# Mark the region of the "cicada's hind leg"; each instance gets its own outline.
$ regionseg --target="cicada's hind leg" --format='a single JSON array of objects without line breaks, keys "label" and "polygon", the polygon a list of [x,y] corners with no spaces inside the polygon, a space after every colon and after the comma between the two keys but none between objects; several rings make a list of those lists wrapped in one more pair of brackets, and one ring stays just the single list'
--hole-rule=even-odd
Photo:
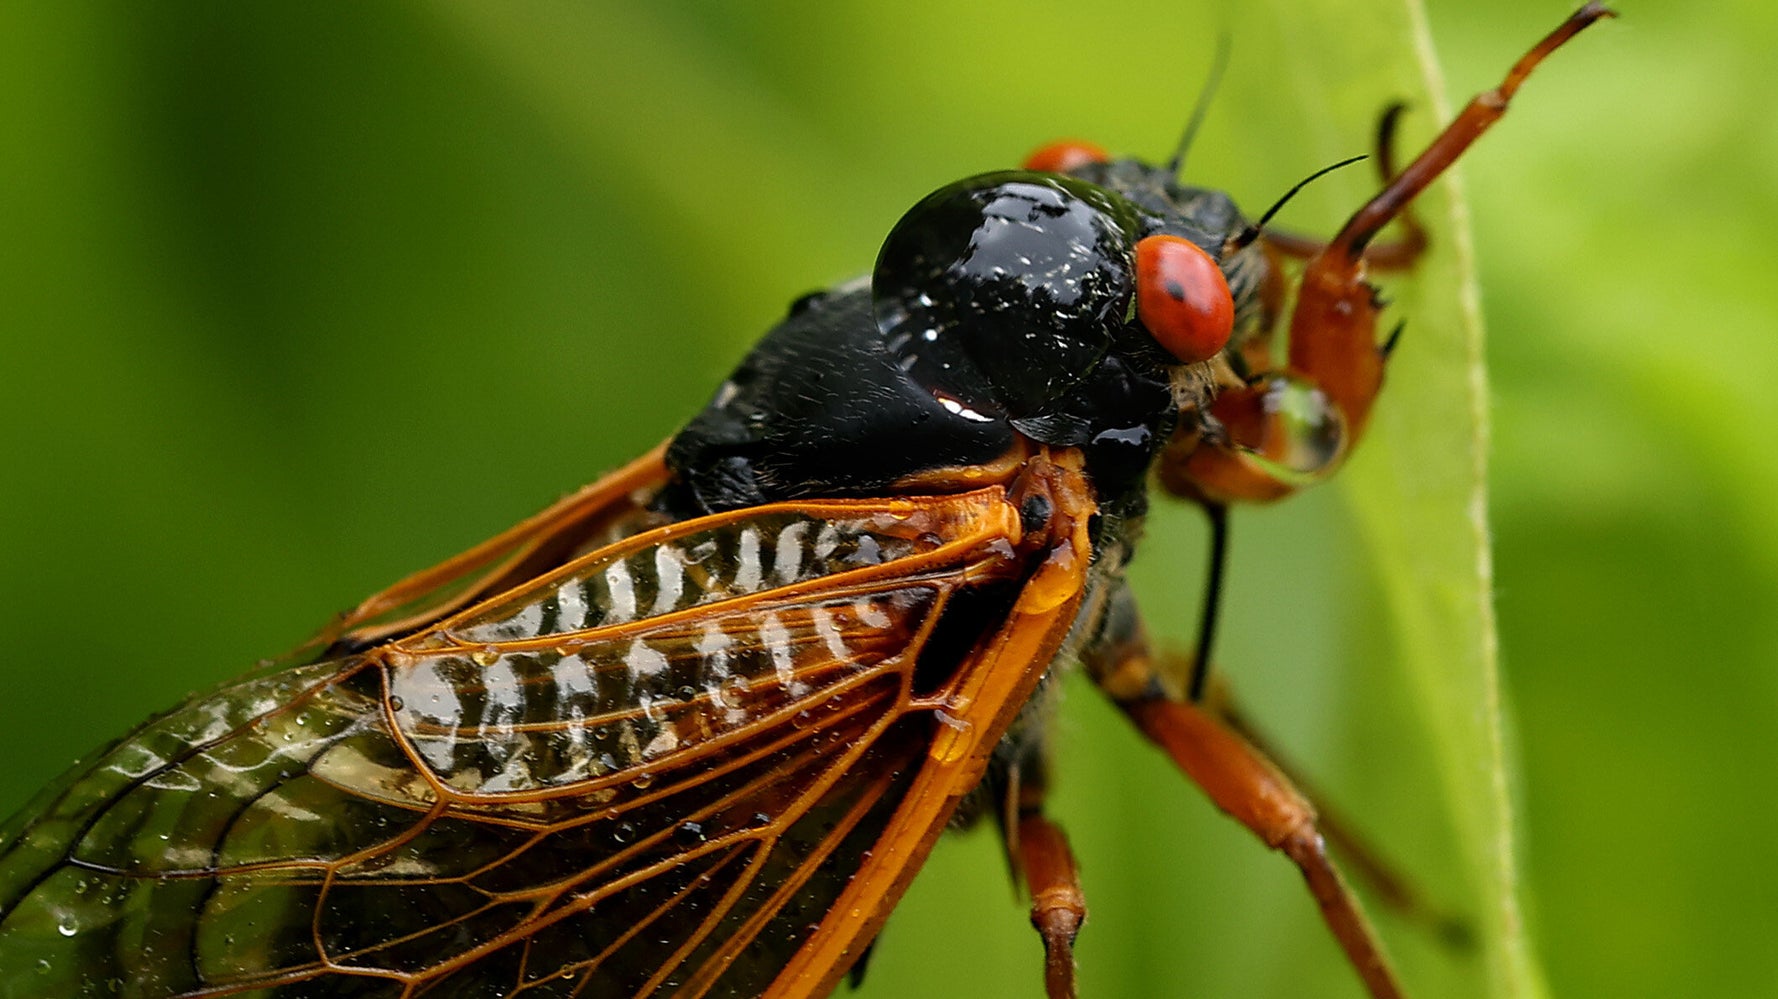
[{"label": "cicada's hind leg", "polygon": [[1163,673],[1147,642],[1128,591],[1121,591],[1112,605],[1100,637],[1083,657],[1094,679],[1145,736],[1157,745],[1221,810],[1243,824],[1270,848],[1284,853],[1302,873],[1326,923],[1374,999],[1401,999],[1403,993],[1378,941],[1353,894],[1329,858],[1313,805],[1267,757],[1206,707],[1169,695],[1170,678]]},{"label": "cicada's hind leg", "polygon": [[[1181,444],[1164,458],[1160,479],[1171,492],[1211,503],[1263,502],[1277,499],[1331,476],[1364,432],[1395,336],[1378,341],[1376,327],[1381,303],[1365,278],[1366,266],[1384,262],[1367,251],[1376,236],[1504,114],[1513,94],[1541,61],[1578,32],[1612,12],[1597,2],[1587,4],[1518,60],[1497,87],[1477,95],[1421,153],[1350,218],[1332,240],[1315,251],[1304,270],[1288,327],[1288,345],[1284,367],[1256,373],[1248,382],[1220,392],[1209,410],[1220,433]],[[1419,252],[1408,244],[1391,263],[1408,264]],[[1261,237],[1252,228],[1230,245]],[[1274,239],[1273,251],[1289,249]]]},{"label": "cicada's hind leg", "polygon": [[1043,813],[1047,787],[1046,767],[1037,746],[1026,759],[1011,764],[1000,792],[1003,797],[999,821],[1014,879],[1025,887],[1031,901],[1030,920],[1043,942],[1045,953],[1045,992],[1047,999],[1077,999],[1073,944],[1087,913],[1084,894],[1079,883],[1078,865],[1063,829]]},{"label": "cicada's hind leg", "polygon": [[[1312,801],[1326,801],[1307,786],[1299,770],[1288,766],[1230,694],[1227,683],[1209,669],[1219,615],[1228,538],[1227,509],[1214,503],[1204,505],[1212,526],[1209,562],[1195,655],[1190,658],[1156,652],[1163,662],[1152,670],[1159,682],[1168,683],[1169,696],[1181,698],[1208,711],[1270,761]],[[1381,902],[1407,920],[1425,926],[1453,947],[1468,947],[1472,941],[1467,921],[1431,903],[1349,824],[1322,808],[1318,825],[1337,853],[1350,864],[1361,882],[1369,886]],[[1119,596],[1125,606],[1109,620],[1110,627],[1129,631],[1139,628],[1127,591]]]},{"label": "cicada's hind leg", "polygon": [[[1230,693],[1227,683],[1213,677],[1201,705],[1278,768],[1305,798],[1315,803],[1319,830],[1356,880],[1370,891],[1375,900],[1407,922],[1423,927],[1452,948],[1467,949],[1475,943],[1468,920],[1434,902],[1376,848],[1343,814],[1330,807],[1328,797],[1318,792],[1296,767],[1279,752],[1275,742],[1262,733]],[[1167,665],[1158,668],[1166,675],[1175,675],[1184,668]]]}]

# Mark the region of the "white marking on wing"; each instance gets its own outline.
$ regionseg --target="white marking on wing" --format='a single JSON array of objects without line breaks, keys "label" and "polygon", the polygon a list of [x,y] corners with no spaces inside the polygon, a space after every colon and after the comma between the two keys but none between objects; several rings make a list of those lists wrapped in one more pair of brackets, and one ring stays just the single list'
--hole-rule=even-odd
[{"label": "white marking on wing", "polygon": [[480,724],[484,731],[491,730],[501,741],[512,738],[514,726],[523,713],[523,691],[520,678],[508,657],[502,656],[481,670],[481,678],[485,699]]},{"label": "white marking on wing", "polygon": [[859,598],[853,602],[853,608],[862,623],[872,628],[881,630],[891,626],[892,621],[876,603],[868,598]]},{"label": "white marking on wing", "polygon": [[[442,774],[454,772],[456,739],[453,733],[461,722],[462,706],[452,682],[439,671],[444,660],[428,658],[403,669],[391,671],[390,694],[403,706],[398,713],[403,728],[408,729],[411,742],[432,769]],[[437,734],[414,733],[412,728],[429,723],[443,730]]]},{"label": "white marking on wing", "polygon": [[583,580],[571,579],[558,588],[556,595],[559,627],[565,631],[577,630],[587,625],[587,605]]},{"label": "white marking on wing", "polygon": [[609,619],[612,623],[622,623],[634,620],[636,613],[636,602],[633,582],[626,562],[620,559],[611,563],[604,574],[610,596]]},{"label": "white marking on wing", "polygon": [[811,614],[817,631],[836,662],[846,662],[850,657],[849,651],[842,640],[840,631],[827,607],[817,606],[812,609]]},{"label": "white marking on wing", "polygon": [[705,675],[719,679],[727,678],[730,674],[729,657],[729,649],[733,643],[733,638],[714,621],[706,621],[696,648],[704,667]]},{"label": "white marking on wing", "polygon": [[775,557],[774,574],[781,583],[788,584],[796,582],[801,577],[803,538],[810,526],[808,521],[797,521],[784,528],[780,533],[777,540]]},{"label": "white marking on wing", "polygon": [[683,595],[685,579],[683,558],[678,549],[670,545],[663,544],[655,548],[655,569],[658,585],[656,597],[652,610],[653,614],[663,614],[677,607]]},{"label": "white marking on wing", "polygon": [[739,565],[735,578],[735,590],[743,594],[756,592],[760,588],[761,578],[760,551],[760,537],[757,529],[751,526],[743,529],[740,536],[738,557]]},{"label": "white marking on wing", "polygon": [[680,741],[676,730],[671,724],[661,730],[641,751],[641,759],[646,760],[651,759],[672,751],[678,746]]},{"label": "white marking on wing", "polygon": [[795,676],[795,664],[790,642],[790,635],[777,614],[773,612],[765,614],[759,629],[761,642],[771,655],[777,680],[788,696],[795,698],[800,697],[807,693],[807,685]]},{"label": "white marking on wing", "polygon": [[830,520],[822,523],[821,528],[812,547],[813,556],[818,561],[825,561],[837,549],[840,539],[839,530]]},{"label": "white marking on wing", "polygon": [[631,644],[624,660],[633,683],[643,678],[656,676],[667,668],[668,660],[663,654],[649,646],[642,639],[634,639]]},{"label": "white marking on wing", "polygon": [[544,614],[543,608],[540,603],[534,602],[524,606],[521,610],[499,626],[498,630],[500,638],[519,638],[534,637],[541,633]]},{"label": "white marking on wing", "polygon": [[575,711],[579,710],[578,703],[597,697],[597,675],[581,656],[566,656],[550,667],[559,701],[576,704]]}]

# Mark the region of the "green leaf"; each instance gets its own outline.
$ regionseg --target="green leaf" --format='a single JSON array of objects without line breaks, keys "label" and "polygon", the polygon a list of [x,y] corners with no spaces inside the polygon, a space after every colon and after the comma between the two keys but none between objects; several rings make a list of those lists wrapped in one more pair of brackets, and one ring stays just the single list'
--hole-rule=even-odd
[{"label": "green leaf", "polygon": [[[474,541],[669,434],[796,293],[863,271],[898,214],[928,190],[1068,134],[1157,158],[1171,149],[1221,32],[1233,40],[1233,63],[1189,160],[1188,175],[1258,211],[1308,172],[1369,147],[1374,116],[1388,100],[1412,100],[1404,147],[1435,129],[1417,10],[1396,2],[1128,3],[1107,14],[1063,3],[745,5],[681,2],[535,5],[500,12],[469,2],[354,9],[327,20],[273,10],[141,10],[119,20],[45,14],[8,24],[10,129],[5,293],[19,366],[6,400],[5,454],[21,469],[5,493],[3,626],[25,649],[2,664],[12,701],[0,733],[7,808],[84,751],[195,689],[239,672],[375,587]],[[1473,920],[1480,951],[1457,955],[1383,912],[1378,921],[1414,996],[1538,996],[1540,975],[1517,909],[1480,489],[1485,395],[1459,208],[1444,185],[1423,204],[1437,247],[1412,283],[1390,286],[1409,328],[1369,439],[1337,483],[1275,508],[1237,513],[1222,667],[1253,711],[1343,813],[1437,900]],[[1084,684],[1070,685],[1058,718],[1056,816],[1071,831],[1092,913],[1080,943],[1084,995],[1358,995],[1358,988],[1292,870],[1208,806]],[[1037,994],[1039,954],[990,835],[944,843],[878,945],[864,994]],[[1156,635],[1184,649],[1195,625],[1203,530],[1192,509],[1160,503],[1136,575]],[[1364,166],[1316,182],[1278,225],[1325,234],[1375,186]],[[1460,93],[1491,84],[1519,49],[1508,48]]]},{"label": "green leaf", "polygon": [[[1369,439],[1336,485],[1264,511],[1237,511],[1221,668],[1247,703],[1340,812],[1440,905],[1459,913],[1477,933],[1476,953],[1456,953],[1386,912],[1375,914],[1413,995],[1535,997],[1545,991],[1521,911],[1496,656],[1485,498],[1487,390],[1465,220],[1454,184],[1444,183],[1424,198],[1419,211],[1434,233],[1434,249],[1409,281],[1388,283],[1396,318],[1409,322]],[[1092,914],[1079,944],[1085,994],[1295,995],[1360,994],[1289,867],[1202,804],[1080,684],[1062,706],[1057,815],[1072,831]],[[1255,211],[1303,174],[1368,147],[1374,117],[1390,99],[1409,100],[1402,150],[1410,154],[1446,116],[1418,6],[1293,3],[1247,9],[1230,21],[1236,59],[1190,161],[1193,180],[1228,189]],[[974,844],[966,861],[939,856],[885,936],[877,960],[885,976],[908,969],[880,995],[901,994],[937,965],[962,994],[993,994],[996,982],[1034,981],[1036,944],[985,946],[976,939],[992,912],[963,897],[979,870],[998,863],[989,845]],[[1202,526],[1189,511],[1162,507],[1134,573],[1153,628],[1180,650],[1188,649],[1196,620]],[[1375,187],[1367,168],[1352,168],[1318,183],[1293,204],[1280,225],[1326,234]],[[1154,107],[1100,94],[1083,97],[1092,108]],[[1205,31],[1183,64],[1203,66],[1214,32]],[[958,923],[972,928],[964,954],[945,954]],[[1165,149],[1165,129],[1140,149]],[[1464,83],[1467,90],[1492,85],[1498,76]],[[1499,73],[1519,52],[1500,52]]]}]

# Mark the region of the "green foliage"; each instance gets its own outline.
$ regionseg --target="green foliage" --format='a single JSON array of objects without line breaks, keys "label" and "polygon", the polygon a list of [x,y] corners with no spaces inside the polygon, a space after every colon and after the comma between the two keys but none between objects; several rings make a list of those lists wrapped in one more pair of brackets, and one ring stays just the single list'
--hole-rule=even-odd
[{"label": "green foliage", "polygon": [[[462,548],[670,434],[795,293],[861,272],[898,213],[929,189],[1066,135],[1149,156],[1169,150],[1223,29],[1234,58],[1187,172],[1257,210],[1309,171],[1368,147],[1375,114],[1388,99],[1411,98],[1407,147],[1434,129],[1412,10],[1390,0],[1205,5],[1135,0],[1086,16],[1077,4],[558,4],[504,10],[463,2],[310,9],[14,7],[0,17],[0,374],[0,622],[5,628],[2,812],[74,758],[161,708],[294,643],[330,613],[410,569]],[[1457,955],[1389,914],[1376,916],[1415,996],[1532,996],[1562,996],[1778,994],[1778,863],[1761,847],[1774,821],[1778,543],[1771,516],[1775,295],[1756,272],[1778,207],[1768,68],[1778,26],[1766,8],[1746,2],[1717,18],[1636,9],[1574,43],[1530,81],[1509,117],[1465,160],[1494,382],[1489,396],[1463,281],[1463,213],[1443,186],[1425,202],[1438,247],[1416,281],[1389,288],[1408,327],[1371,437],[1335,486],[1236,519],[1223,668],[1247,703],[1341,813],[1479,931],[1480,949]],[[1358,995],[1293,871],[1208,807],[1082,683],[1060,705],[1056,815],[1071,831],[1093,913],[1080,944],[1085,995]],[[877,947],[863,994],[1036,995],[1039,954],[990,835],[945,842]],[[1544,0],[1433,8],[1455,100],[1488,84],[1567,8]],[[1164,505],[1136,573],[1154,630],[1175,645],[1190,640],[1201,569],[1201,523],[1190,509]],[[1326,233],[1373,185],[1365,167],[1317,181],[1279,220],[1293,231]],[[1493,523],[1508,713],[1497,712],[1486,553],[1474,486],[1494,412]]]}]

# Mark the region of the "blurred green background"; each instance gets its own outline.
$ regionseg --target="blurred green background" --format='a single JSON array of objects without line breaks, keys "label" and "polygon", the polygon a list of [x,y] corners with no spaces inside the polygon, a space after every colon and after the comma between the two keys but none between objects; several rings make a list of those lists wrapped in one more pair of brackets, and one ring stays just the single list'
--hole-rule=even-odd
[{"label": "blurred green background", "polygon": [[[1321,21],[1263,4],[782,3],[639,2],[524,6],[500,16],[470,2],[250,10],[239,4],[4,6],[0,18],[0,632],[13,636],[0,662],[0,811],[10,811],[77,756],[183,697],[296,643],[329,614],[397,577],[477,541],[670,434],[794,294],[862,271],[898,213],[929,189],[1065,135],[1152,156],[1169,149],[1220,29],[1235,41],[1229,77],[1192,155],[1190,174],[1257,208],[1331,157],[1366,150],[1374,112],[1413,81],[1398,5],[1325,4]],[[1595,30],[1547,66],[1463,168],[1473,216],[1494,401],[1493,533],[1527,933],[1554,996],[1778,995],[1778,688],[1778,531],[1774,525],[1778,293],[1763,273],[1778,218],[1777,11],[1748,1],[1696,8],[1623,2],[1624,19]],[[1080,942],[1086,996],[1356,996],[1294,873],[1211,810],[1081,684],[1062,705],[1057,815],[1072,832],[1093,913]],[[1336,487],[1238,520],[1225,669],[1330,797],[1437,897],[1469,905],[1416,715],[1393,677],[1380,571],[1354,535],[1349,498]],[[946,841],[881,939],[864,994],[1037,995],[1039,951],[989,836]],[[1427,14],[1454,97],[1485,87],[1568,7],[1546,0],[1471,5],[1441,0]],[[1167,509],[1143,566],[1144,600],[1164,635],[1183,636],[1196,598],[1198,517]],[[1508,994],[1515,988],[1386,913],[1378,917],[1416,996]],[[1369,181],[1349,170],[1292,205],[1291,227],[1325,232]]]}]

